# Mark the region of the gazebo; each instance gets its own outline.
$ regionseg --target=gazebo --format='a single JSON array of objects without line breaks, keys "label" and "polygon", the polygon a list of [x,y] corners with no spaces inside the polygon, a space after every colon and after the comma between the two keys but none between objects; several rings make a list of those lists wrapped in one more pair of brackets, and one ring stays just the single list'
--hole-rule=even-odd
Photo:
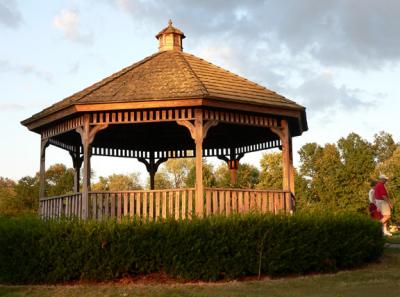
[{"label": "gazebo", "polygon": [[[120,219],[124,216],[145,218],[149,220],[171,216],[179,219],[218,213],[227,215],[237,212],[261,211],[266,212],[291,211],[294,206],[294,172],[292,156],[292,137],[298,136],[308,129],[305,108],[286,98],[266,88],[214,65],[182,50],[183,32],[172,26],[171,20],[168,26],[156,35],[159,42],[158,52],[52,105],[22,122],[28,129],[41,135],[40,164],[40,213],[43,217],[52,218],[63,216],[98,219],[113,217]],[[283,190],[267,190],[206,188],[203,184],[202,157],[217,157],[225,161],[230,169],[232,183],[236,181],[239,161],[246,153],[280,147],[282,151],[283,169]],[[90,186],[91,156],[104,156],[128,158],[135,158],[144,163],[150,175],[151,190],[107,192],[92,192]],[[50,144],[68,151],[72,158],[75,175],[73,194],[54,197],[45,197],[45,161],[46,149]],[[182,158],[195,157],[196,175],[195,188],[160,190],[154,189],[154,177],[160,164],[171,158]],[[80,171],[83,163],[82,185],[80,188]]]}]

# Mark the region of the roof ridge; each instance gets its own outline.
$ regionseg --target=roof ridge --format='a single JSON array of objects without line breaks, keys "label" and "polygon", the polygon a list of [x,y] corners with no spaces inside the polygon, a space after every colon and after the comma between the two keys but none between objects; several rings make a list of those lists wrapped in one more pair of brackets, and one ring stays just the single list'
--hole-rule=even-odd
[{"label": "roof ridge", "polygon": [[[201,90],[204,96],[205,95],[210,95],[208,90],[202,81],[198,76],[194,70],[193,69],[191,65],[187,60],[185,56],[186,55],[191,55],[184,52],[183,51],[181,55],[184,61],[187,65],[191,72],[203,89]],[[205,92],[203,90],[204,88]]]}]

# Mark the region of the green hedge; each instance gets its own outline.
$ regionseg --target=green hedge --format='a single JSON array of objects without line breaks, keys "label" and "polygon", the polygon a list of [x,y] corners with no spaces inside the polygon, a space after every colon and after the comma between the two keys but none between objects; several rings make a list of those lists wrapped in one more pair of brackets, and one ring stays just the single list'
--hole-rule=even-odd
[{"label": "green hedge", "polygon": [[161,271],[180,278],[191,279],[214,280],[224,278],[235,278],[246,275],[256,275],[260,272],[272,276],[333,271],[344,268],[355,267],[379,258],[383,251],[383,241],[380,225],[362,216],[343,214],[285,216],[253,215],[225,217],[214,217],[189,221],[168,221],[152,223],[132,222],[116,223],[112,221],[102,222],[86,221],[43,221],[36,218],[0,218],[0,283],[52,283],[79,279],[92,280],[102,280]]}]

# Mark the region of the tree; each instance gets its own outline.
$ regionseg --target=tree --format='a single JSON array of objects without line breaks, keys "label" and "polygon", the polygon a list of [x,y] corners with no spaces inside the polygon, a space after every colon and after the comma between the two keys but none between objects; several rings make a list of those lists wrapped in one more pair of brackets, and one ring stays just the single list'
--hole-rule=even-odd
[{"label": "tree", "polygon": [[170,159],[164,163],[160,171],[168,180],[172,186],[172,188],[184,188],[186,185],[186,181],[188,177],[189,173],[194,166],[194,159],[184,158],[179,159]]},{"label": "tree", "polygon": [[282,159],[281,153],[276,152],[272,153],[264,153],[260,161],[261,171],[259,177],[259,182],[256,188],[263,189],[282,189],[283,174]]},{"label": "tree", "polygon": [[[46,196],[55,196],[62,195],[73,192],[74,176],[74,168],[68,168],[63,164],[55,164],[51,166],[45,173],[46,177],[46,184],[45,188]],[[39,180],[38,174],[35,178]],[[32,180],[32,187],[34,184]]]},{"label": "tree", "polygon": [[[216,184],[216,179],[214,175],[214,171],[213,166],[203,159],[203,183],[204,187],[215,187],[217,183]],[[191,167],[189,172],[185,181],[185,186],[188,187],[195,187],[196,173],[196,169],[193,161],[193,166]]]},{"label": "tree", "polygon": [[241,188],[255,188],[259,181],[259,170],[254,166],[250,164],[245,163],[239,164],[238,171],[237,183],[234,185],[231,184],[231,175],[230,171],[228,167],[225,163],[221,163],[217,168],[214,173],[216,181],[216,187],[227,188],[234,188],[232,187]]},{"label": "tree", "polygon": [[0,215],[5,215],[10,216],[15,215],[16,212],[18,212],[18,208],[15,190],[15,183],[13,180],[6,178],[0,177]]},{"label": "tree", "polygon": [[378,132],[380,133],[374,135],[374,139],[372,147],[373,149],[375,158],[378,163],[381,163],[387,160],[391,157],[398,146],[394,141],[391,134],[387,133],[383,131]]},{"label": "tree", "polygon": [[20,207],[19,207],[22,212],[26,212],[37,213],[39,205],[39,177],[37,173],[34,177],[28,176],[21,178],[15,186],[16,196],[19,202]]},{"label": "tree", "polygon": [[113,174],[107,177],[99,177],[99,181],[92,186],[93,191],[114,191],[131,190],[135,190],[142,189],[140,182],[140,173],[132,173],[127,175],[121,174]]},{"label": "tree", "polygon": [[[155,173],[155,189],[169,189],[173,188],[172,182],[169,178],[166,172],[162,171]],[[148,178],[148,183],[147,181],[148,187],[149,189],[150,187],[150,178]]]},{"label": "tree", "polygon": [[369,142],[363,139],[358,135],[354,133],[350,133],[346,138],[341,138],[338,142],[338,147],[343,165],[342,176],[342,180],[341,207],[357,211],[361,211],[365,210],[366,204],[366,196],[368,192],[371,175],[375,168],[374,153],[372,146]]}]

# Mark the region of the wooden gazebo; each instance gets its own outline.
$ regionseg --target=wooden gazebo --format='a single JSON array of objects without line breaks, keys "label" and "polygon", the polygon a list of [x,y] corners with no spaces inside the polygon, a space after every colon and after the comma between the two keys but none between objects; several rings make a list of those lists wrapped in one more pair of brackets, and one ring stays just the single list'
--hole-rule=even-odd
[{"label": "wooden gazebo", "polygon": [[[45,109],[22,122],[28,129],[41,135],[40,178],[40,214],[45,217],[74,216],[98,219],[108,217],[137,216],[151,219],[161,217],[187,218],[194,214],[201,216],[216,213],[229,214],[235,212],[246,212],[255,209],[262,211],[289,211],[293,209],[294,186],[294,172],[292,158],[292,137],[301,135],[307,128],[305,108],[268,89],[192,55],[182,51],[182,41],[186,36],[170,22],[168,26],[155,36],[160,41],[158,52]],[[204,188],[202,178],[202,158],[214,156],[226,161],[231,172],[232,182],[236,180],[239,161],[245,153],[278,147],[282,149],[283,163],[283,188],[280,192],[275,190],[227,189]],[[91,155],[130,158],[136,158],[145,164],[151,178],[151,189],[141,191],[93,192],[90,188]],[[55,197],[45,197],[45,153],[48,145],[53,145],[70,152],[75,170],[75,180],[73,194]],[[159,165],[168,158],[194,157],[196,161],[196,188],[163,190],[154,189],[154,177]],[[80,193],[80,170],[83,163],[82,189]]]}]

